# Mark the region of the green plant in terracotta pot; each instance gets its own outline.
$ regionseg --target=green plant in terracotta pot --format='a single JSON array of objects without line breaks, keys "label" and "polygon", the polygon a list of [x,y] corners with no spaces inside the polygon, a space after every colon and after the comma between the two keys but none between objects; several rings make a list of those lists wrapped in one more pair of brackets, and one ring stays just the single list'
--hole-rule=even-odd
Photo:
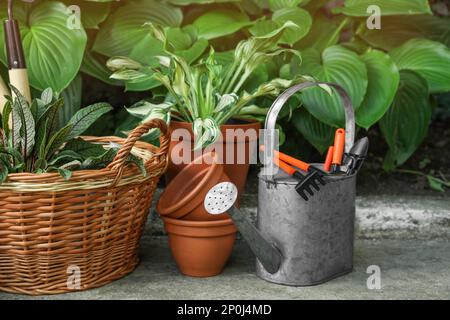
[{"label": "green plant in terracotta pot", "polygon": [[[278,43],[286,29],[296,28],[296,25],[288,21],[279,28],[264,35],[254,36],[240,42],[232,53],[217,53],[211,48],[208,55],[191,66],[183,55],[174,53],[173,45],[164,28],[150,23],[146,24],[154,37],[163,42],[166,56],[155,56],[149,65],[144,65],[125,57],[116,57],[108,60],[108,67],[114,71],[112,78],[131,82],[151,78],[158,80],[167,90],[168,94],[162,104],[154,104],[147,101],[142,101],[127,110],[132,114],[146,121],[155,117],[169,121],[172,134],[172,142],[170,152],[171,160],[168,173],[169,180],[193,159],[196,151],[209,148],[214,144],[216,150],[225,164],[225,172],[238,187],[239,191],[243,191],[249,166],[250,152],[256,144],[260,123],[252,119],[257,119],[265,110],[251,104],[258,98],[278,95],[280,91],[292,85],[296,80],[287,80],[279,78],[260,83],[249,93],[244,86],[251,78],[257,68],[268,62],[274,57],[285,54],[298,55],[298,51],[280,47]],[[190,134],[180,142],[176,133],[176,129],[183,129]],[[234,159],[227,159],[227,152],[233,148]]]}]

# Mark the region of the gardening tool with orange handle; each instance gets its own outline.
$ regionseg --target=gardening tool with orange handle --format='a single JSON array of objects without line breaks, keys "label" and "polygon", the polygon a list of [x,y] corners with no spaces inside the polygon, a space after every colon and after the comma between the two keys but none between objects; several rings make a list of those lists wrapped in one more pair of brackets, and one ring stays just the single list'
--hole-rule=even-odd
[{"label": "gardening tool with orange handle", "polygon": [[[299,179],[299,183],[295,187],[295,189],[300,196],[307,202],[309,199],[308,193],[312,197],[314,194],[313,187],[316,191],[320,190],[319,184],[324,185],[327,183],[323,178],[324,174],[321,170],[312,166],[309,164],[283,153],[278,151],[274,150],[274,163],[284,171],[290,175],[295,177]],[[304,176],[294,168],[294,167],[298,168],[308,173]],[[264,147],[262,145],[260,150],[264,151]]]},{"label": "gardening tool with orange handle", "polygon": [[342,163],[345,147],[345,129],[340,128],[336,130],[335,136],[333,153],[332,162],[332,167],[331,172],[335,172],[339,171],[339,168]]},{"label": "gardening tool with orange handle", "polygon": [[[275,159],[279,159],[285,163],[286,163],[302,170],[306,172],[309,170],[310,166],[309,164],[302,161],[293,157],[278,151],[274,150],[274,157]],[[261,145],[259,150],[263,151],[265,150],[263,145]]]},{"label": "gardening tool with orange handle", "polygon": [[330,172],[331,167],[333,158],[334,148],[333,146],[330,146],[328,150],[324,164],[324,171],[329,172]]},{"label": "gardening tool with orange handle", "polygon": [[298,171],[293,167],[278,158],[276,158],[275,161],[277,166],[285,172],[291,176],[293,176],[299,179],[300,180],[302,180],[304,176]]}]

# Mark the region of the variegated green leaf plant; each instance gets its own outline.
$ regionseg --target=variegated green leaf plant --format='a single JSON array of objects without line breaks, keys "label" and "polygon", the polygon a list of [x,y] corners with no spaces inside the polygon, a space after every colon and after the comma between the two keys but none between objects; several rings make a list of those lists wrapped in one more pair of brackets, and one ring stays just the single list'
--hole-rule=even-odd
[{"label": "variegated green leaf plant", "polygon": [[153,37],[163,42],[166,55],[153,57],[154,63],[145,66],[126,57],[115,57],[110,59],[107,65],[114,72],[111,77],[118,80],[129,81],[141,80],[147,77],[156,79],[166,88],[168,93],[163,104],[141,102],[137,105],[128,109],[131,114],[146,120],[153,117],[164,119],[168,122],[171,118],[192,123],[195,140],[195,149],[203,148],[213,143],[220,137],[220,126],[228,122],[231,118],[240,116],[242,111],[246,110],[246,116],[252,115],[247,112],[253,110],[256,116],[268,110],[255,107],[246,109],[255,99],[266,96],[277,96],[284,89],[292,85],[298,79],[288,80],[277,78],[261,84],[251,92],[244,91],[243,86],[257,68],[265,63],[275,56],[286,54],[299,55],[298,51],[279,47],[278,43],[285,29],[297,26],[288,21],[279,28],[267,34],[260,36],[254,36],[240,42],[234,51],[234,55],[231,64],[221,63],[216,58],[216,54],[212,48],[207,56],[194,65],[190,65],[185,59],[172,51],[170,42],[163,27],[150,23],[146,24]]}]

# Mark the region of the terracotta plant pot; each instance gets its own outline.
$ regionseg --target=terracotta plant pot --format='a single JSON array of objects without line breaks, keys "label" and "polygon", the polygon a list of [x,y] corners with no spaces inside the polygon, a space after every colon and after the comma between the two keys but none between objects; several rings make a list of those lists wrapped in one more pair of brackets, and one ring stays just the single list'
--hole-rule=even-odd
[{"label": "terracotta plant pot", "polygon": [[231,219],[207,222],[189,221],[166,218],[163,217],[167,234],[168,232],[169,243],[173,256],[181,273],[189,276],[198,277],[208,277],[217,275],[221,273],[231,254],[236,237],[237,229]]},{"label": "terracotta plant pot", "polygon": [[217,156],[213,153],[205,153],[182,170],[169,184],[161,195],[156,208],[159,216],[194,221],[210,221],[227,219],[231,218],[226,214],[214,215],[208,214],[204,208],[204,200],[208,192],[212,187],[221,182],[230,181],[224,172],[224,166],[218,163]]},{"label": "terracotta plant pot", "polygon": [[[223,161],[226,174],[230,179],[238,188],[239,195],[243,195],[250,163],[250,156],[252,151],[257,152],[257,141],[261,124],[258,122],[242,122],[244,123],[237,124],[221,125],[222,138],[217,143],[217,145],[222,145],[222,150],[215,150],[216,152]],[[194,136],[192,130],[192,123],[172,121],[169,128],[172,137],[169,149],[169,165],[166,174],[166,182],[168,183],[187,165],[186,163],[176,164],[172,161],[174,156],[184,157],[183,150],[188,150],[191,152],[190,159],[194,159]],[[185,129],[188,134],[189,139],[182,140],[172,133],[178,129]],[[241,139],[231,137],[227,137],[226,132],[231,129],[234,130],[242,130]],[[225,160],[227,156],[227,150],[233,150],[234,160],[232,164],[226,164]],[[238,150],[244,150],[245,154],[242,163],[238,163]]]}]

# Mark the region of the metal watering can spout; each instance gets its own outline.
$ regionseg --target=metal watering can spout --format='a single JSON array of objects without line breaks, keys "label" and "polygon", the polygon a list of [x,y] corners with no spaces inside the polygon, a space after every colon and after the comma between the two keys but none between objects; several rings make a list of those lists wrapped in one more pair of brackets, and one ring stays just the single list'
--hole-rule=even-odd
[{"label": "metal watering can spout", "polygon": [[239,209],[234,206],[238,193],[236,186],[230,182],[222,182],[210,189],[205,198],[204,203],[205,210],[210,214],[216,215],[217,214],[228,213],[236,225],[238,229],[260,262],[269,273],[273,274],[278,271],[282,263],[283,257],[280,251],[265,235],[260,232],[247,216],[242,213]]}]

